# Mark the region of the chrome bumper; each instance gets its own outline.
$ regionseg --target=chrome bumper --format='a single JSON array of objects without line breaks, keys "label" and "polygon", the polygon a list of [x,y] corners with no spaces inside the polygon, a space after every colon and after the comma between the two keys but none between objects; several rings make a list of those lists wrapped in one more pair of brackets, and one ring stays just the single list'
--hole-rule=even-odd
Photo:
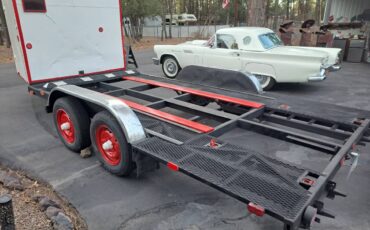
[{"label": "chrome bumper", "polygon": [[152,58],[154,65],[160,65],[160,60],[157,58]]},{"label": "chrome bumper", "polygon": [[327,75],[328,69],[326,69],[322,68],[319,74],[312,75],[308,77],[308,81],[312,82],[315,81],[322,81],[326,79],[327,77]]},{"label": "chrome bumper", "polygon": [[324,81],[327,77],[328,76],[323,76],[320,75],[316,76],[312,76],[308,78],[308,81],[312,82],[319,81]]},{"label": "chrome bumper", "polygon": [[328,68],[329,71],[332,72],[338,71],[341,70],[342,66],[338,64],[336,65],[334,65]]}]

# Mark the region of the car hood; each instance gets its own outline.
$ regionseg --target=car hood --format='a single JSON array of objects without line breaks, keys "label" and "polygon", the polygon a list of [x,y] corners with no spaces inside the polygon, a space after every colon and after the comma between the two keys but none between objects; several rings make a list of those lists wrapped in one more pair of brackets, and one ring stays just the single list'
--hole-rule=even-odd
[{"label": "car hood", "polygon": [[281,47],[277,47],[270,50],[268,52],[275,54],[286,55],[298,56],[309,57],[314,57],[322,59],[324,59],[328,58],[329,54],[327,52],[319,50],[314,50],[316,49],[308,47],[288,46],[279,46]]}]

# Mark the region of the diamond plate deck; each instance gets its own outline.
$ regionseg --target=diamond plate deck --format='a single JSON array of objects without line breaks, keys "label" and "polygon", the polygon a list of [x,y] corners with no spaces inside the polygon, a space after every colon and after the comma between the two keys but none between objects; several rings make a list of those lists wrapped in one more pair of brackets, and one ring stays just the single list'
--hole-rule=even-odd
[{"label": "diamond plate deck", "polygon": [[211,141],[211,137],[204,135],[200,135],[188,141],[182,145],[176,145],[154,137],[133,146],[135,151],[148,154],[163,162],[172,162],[179,166],[180,170],[213,186],[245,203],[253,202],[265,208],[267,212],[275,213],[283,219],[295,219],[304,206],[309,196],[308,191],[301,187],[298,183],[299,178],[305,171],[305,170],[265,156],[259,153],[226,143],[220,143],[221,147],[217,149],[210,148],[207,144]]}]

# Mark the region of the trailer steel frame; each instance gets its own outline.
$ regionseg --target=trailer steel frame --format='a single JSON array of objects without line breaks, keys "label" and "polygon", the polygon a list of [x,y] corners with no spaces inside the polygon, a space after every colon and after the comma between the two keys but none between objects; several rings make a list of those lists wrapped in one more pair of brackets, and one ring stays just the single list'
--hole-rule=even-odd
[{"label": "trailer steel frame", "polygon": [[[361,142],[369,142],[369,119],[363,119],[355,124],[344,123],[267,106],[262,103],[230,96],[221,90],[217,93],[186,87],[179,82],[153,78],[134,71],[127,71],[71,79],[43,84],[29,85],[30,95],[37,95],[48,99],[47,111],[51,113],[53,104],[57,98],[67,95],[76,97],[85,102],[103,105],[104,109],[110,108],[109,100],[119,101],[134,111],[138,119],[129,117],[129,122],[121,122],[134,154],[148,157],[162,163],[172,170],[183,173],[216,189],[246,204],[249,211],[259,216],[267,214],[283,222],[286,229],[310,228],[312,221],[320,222],[316,215],[334,217],[332,213],[325,209],[323,199],[327,197],[346,196],[336,190],[336,184],[333,179],[345,160],[349,159],[355,145]],[[250,132],[319,151],[331,157],[323,171],[319,172],[302,165],[298,165],[255,151],[253,145],[242,143],[236,145],[222,139],[224,134],[235,132]],[[141,123],[143,130],[131,136],[127,130],[130,122],[137,124]],[[173,92],[172,96],[161,95],[152,92],[159,89]],[[121,115],[116,115],[118,121],[126,119]]]}]

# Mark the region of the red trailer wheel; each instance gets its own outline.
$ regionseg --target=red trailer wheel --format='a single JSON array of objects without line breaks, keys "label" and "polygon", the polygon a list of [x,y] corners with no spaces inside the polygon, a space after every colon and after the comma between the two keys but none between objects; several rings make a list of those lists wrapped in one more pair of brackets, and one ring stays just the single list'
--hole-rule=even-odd
[{"label": "red trailer wheel", "polygon": [[75,152],[79,152],[83,149],[87,148],[91,143],[89,133],[90,122],[90,118],[87,112],[82,104],[78,99],[71,97],[62,97],[57,100],[54,104],[53,110],[54,118],[54,124],[56,128],[58,136],[66,147],[71,150]]},{"label": "red trailer wheel", "polygon": [[116,166],[120,163],[121,159],[121,148],[116,136],[114,134],[106,125],[101,125],[97,127],[95,137],[96,135],[96,143],[100,153],[102,154],[102,156],[107,163],[113,166]]},{"label": "red trailer wheel", "polygon": [[59,109],[57,112],[57,124],[58,130],[61,134],[65,141],[69,143],[69,144],[73,144],[75,140],[75,129],[73,123],[70,118],[70,117],[66,111],[62,109]]},{"label": "red trailer wheel", "polygon": [[95,152],[97,157],[102,164],[105,169],[113,174],[120,176],[128,176],[132,172],[134,165],[132,161],[132,152],[130,147],[127,141],[124,133],[121,127],[114,117],[107,111],[103,111],[95,115],[92,121],[90,129],[90,133],[92,144],[93,151]]}]

